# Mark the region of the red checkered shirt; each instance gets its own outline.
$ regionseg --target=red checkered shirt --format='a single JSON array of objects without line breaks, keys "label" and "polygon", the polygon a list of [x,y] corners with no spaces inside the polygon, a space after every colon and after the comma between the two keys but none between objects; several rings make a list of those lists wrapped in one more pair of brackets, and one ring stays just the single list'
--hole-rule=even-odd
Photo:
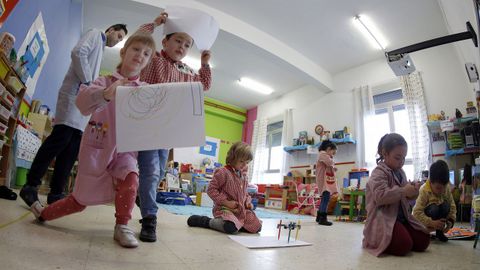
[{"label": "red checkered shirt", "polygon": [[[211,85],[211,70],[208,65],[202,66],[197,74],[187,65],[179,61],[177,62],[168,57],[163,50],[160,52],[156,52],[149,63],[142,71],[140,75],[140,80],[152,84],[161,83],[198,81],[202,83],[205,91],[209,89]],[[153,33],[155,27],[154,23],[149,23],[141,26],[138,31],[149,33]]]}]

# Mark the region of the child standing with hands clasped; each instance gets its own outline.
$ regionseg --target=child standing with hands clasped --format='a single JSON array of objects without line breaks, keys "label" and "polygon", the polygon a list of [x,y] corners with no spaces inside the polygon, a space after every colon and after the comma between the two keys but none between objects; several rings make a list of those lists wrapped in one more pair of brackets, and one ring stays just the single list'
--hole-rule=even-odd
[{"label": "child standing with hands clasped", "polygon": [[258,233],[261,229],[262,224],[253,211],[253,206],[251,202],[251,198],[247,192],[248,180],[245,171],[248,164],[253,158],[250,146],[241,142],[237,142],[228,150],[226,161],[227,165],[215,171],[213,178],[210,182],[207,192],[214,203],[212,211],[214,217],[213,219],[206,216],[193,215],[188,218],[187,224],[192,227],[200,227],[209,228],[229,234],[237,233],[241,228],[250,233]]},{"label": "child standing with hands clasped", "polygon": [[120,50],[121,62],[112,76],[100,77],[90,85],[82,85],[76,100],[76,104],[82,114],[87,115],[92,114],[88,125],[81,141],[79,157],[78,172],[73,193],[64,199],[59,200],[45,208],[37,201],[32,204],[31,209],[39,221],[47,221],[59,218],[64,216],[83,211],[87,205],[97,205],[115,201],[115,213],[116,223],[114,231],[114,238],[121,246],[129,248],[139,246],[134,233],[127,225],[133,209],[138,185],[137,152],[117,153],[116,146],[115,121],[115,94],[118,86],[138,86],[144,84],[139,81],[140,71],[146,66],[155,50],[155,43],[150,35],[142,34],[134,34],[127,40],[124,47]]},{"label": "child standing with hands clasped", "polygon": [[330,226],[333,224],[327,220],[327,209],[331,194],[338,192],[336,180],[335,175],[336,168],[334,166],[334,162],[333,157],[337,151],[337,145],[329,140],[324,140],[319,147],[319,154],[318,159],[316,165],[316,182],[318,187],[318,191],[321,196],[321,200],[319,208],[317,212],[316,222],[320,225]]},{"label": "child standing with hands clasped", "polygon": [[363,247],[376,256],[386,253],[398,256],[403,256],[412,251],[424,251],[428,246],[430,242],[430,238],[427,230],[423,224],[413,217],[409,210],[410,206],[408,201],[415,199],[418,195],[418,188],[407,181],[405,173],[402,169],[408,149],[406,141],[401,135],[394,133],[383,135],[378,145],[378,150],[377,167],[373,170],[366,187],[366,200],[367,218],[363,233],[364,237],[363,242]]},{"label": "child standing with hands clasped", "polygon": [[419,196],[413,209],[413,215],[429,229],[436,231],[436,237],[443,242],[447,242],[448,238],[443,234],[453,227],[456,216],[456,206],[449,185],[449,169],[447,164],[444,160],[439,160],[430,165],[429,178],[421,187]]}]

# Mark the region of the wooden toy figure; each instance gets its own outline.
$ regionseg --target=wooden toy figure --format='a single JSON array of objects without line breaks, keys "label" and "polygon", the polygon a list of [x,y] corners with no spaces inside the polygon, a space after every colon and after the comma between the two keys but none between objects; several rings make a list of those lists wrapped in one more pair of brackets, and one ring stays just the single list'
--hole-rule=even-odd
[{"label": "wooden toy figure", "polygon": [[288,244],[290,241],[291,231],[296,229],[295,241],[297,240],[299,231],[301,228],[300,221],[297,222],[299,223],[291,222],[288,224],[282,224],[282,220],[281,219],[278,225],[277,223],[278,233],[278,241],[280,238],[281,230],[282,228],[290,230],[289,231],[287,241]]}]

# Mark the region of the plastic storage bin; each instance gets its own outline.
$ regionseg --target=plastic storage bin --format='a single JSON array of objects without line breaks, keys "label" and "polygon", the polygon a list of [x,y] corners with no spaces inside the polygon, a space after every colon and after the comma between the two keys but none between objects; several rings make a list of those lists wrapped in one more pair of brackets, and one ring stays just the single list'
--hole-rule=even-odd
[{"label": "plastic storage bin", "polygon": [[13,95],[7,91],[4,91],[2,95],[3,100],[8,104],[11,106],[13,106],[15,99]]},{"label": "plastic storage bin", "polygon": [[8,85],[13,89],[14,89],[16,93],[20,92],[20,91],[23,87],[23,85],[18,78],[13,76],[9,76],[7,80]]},{"label": "plastic storage bin", "polygon": [[11,115],[11,114],[10,110],[9,110],[2,105],[0,105],[0,117],[6,120],[8,120]]},{"label": "plastic storage bin", "polygon": [[9,127],[4,124],[0,122],[0,134],[5,134],[8,128]]},{"label": "plastic storage bin", "polygon": [[5,62],[0,60],[0,78],[5,79],[6,76],[9,70],[9,68]]},{"label": "plastic storage bin", "polygon": [[16,181],[15,185],[20,187],[26,184],[27,178],[28,169],[20,167],[17,167],[16,177]]}]

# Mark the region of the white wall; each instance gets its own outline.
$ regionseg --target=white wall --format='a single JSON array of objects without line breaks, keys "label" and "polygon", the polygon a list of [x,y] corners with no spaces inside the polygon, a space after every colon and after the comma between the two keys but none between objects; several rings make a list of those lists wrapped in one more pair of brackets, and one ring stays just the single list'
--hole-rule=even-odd
[{"label": "white wall", "polygon": [[[464,112],[466,107],[466,101],[475,101],[474,84],[469,83],[465,70],[458,57],[454,45],[445,45],[411,53],[410,55],[417,70],[421,72],[425,89],[425,96],[428,114],[439,113],[443,109],[447,115],[454,116],[455,108],[458,108]],[[361,85],[370,85],[374,90],[381,85],[393,85],[389,82],[399,82],[384,59],[382,59],[342,72],[334,76],[334,90],[345,92]]]},{"label": "white wall", "polygon": [[[310,86],[299,89],[272,101],[263,104],[258,107],[258,118],[269,118],[281,116],[286,108],[293,108],[293,122],[294,137],[298,136],[298,131],[307,130],[309,135],[313,135],[315,125],[322,124],[328,130],[335,131],[347,126],[352,130],[353,137],[355,138],[353,107],[353,96],[350,89],[363,85],[368,85],[377,90],[387,87],[399,86],[399,82],[384,59],[382,59],[342,72],[334,76],[334,87],[335,91],[325,95]],[[428,49],[410,54],[418,71],[422,73],[424,83],[426,100],[428,113],[438,113],[443,109],[447,115],[453,116],[456,107],[464,111],[468,100],[474,100],[473,85],[469,83],[465,72],[458,58],[453,45],[445,45]],[[338,162],[355,161],[354,146],[342,146],[343,151],[339,151],[336,158]],[[315,161],[315,157],[309,156],[303,153],[296,152],[291,165],[301,165],[302,162],[311,163]]]},{"label": "white wall", "polygon": [[[388,65],[383,55],[379,52],[379,59],[337,74],[333,78],[333,92],[325,95],[310,86],[303,87],[281,97],[263,104],[259,106],[257,118],[269,118],[281,116],[286,108],[293,108],[293,123],[294,137],[298,137],[298,131],[307,130],[309,135],[313,135],[315,124],[322,124],[328,130],[332,131],[341,129],[345,126],[349,126],[355,138],[353,107],[353,96],[350,91],[357,86],[368,85],[375,91],[390,90],[401,84]],[[454,116],[456,107],[465,113],[466,101],[475,101],[475,95],[473,90],[476,85],[469,82],[464,67],[465,62],[474,62],[478,64],[478,48],[475,48],[470,40],[466,40],[452,44],[435,47],[412,53],[410,55],[417,69],[421,72],[424,84],[426,103],[428,114],[439,113],[443,109],[448,116]],[[472,1],[468,0],[456,1],[440,0],[447,26],[452,34],[465,31],[465,21],[469,20],[476,26]],[[355,161],[355,147],[347,145],[340,148],[336,158],[338,162]],[[312,164],[315,162],[315,156],[308,155],[304,152],[295,152],[290,165]]]},{"label": "white wall", "polygon": [[[472,0],[458,0],[454,1],[448,0],[439,0],[439,4],[442,10],[447,29],[450,34],[458,33],[466,31],[466,20],[471,23],[478,35],[478,27],[476,19],[474,5]],[[479,67],[480,60],[479,55],[479,48],[474,48],[472,40],[467,40],[469,41],[457,42],[455,45],[458,54],[463,64],[466,62],[473,62]]]}]

